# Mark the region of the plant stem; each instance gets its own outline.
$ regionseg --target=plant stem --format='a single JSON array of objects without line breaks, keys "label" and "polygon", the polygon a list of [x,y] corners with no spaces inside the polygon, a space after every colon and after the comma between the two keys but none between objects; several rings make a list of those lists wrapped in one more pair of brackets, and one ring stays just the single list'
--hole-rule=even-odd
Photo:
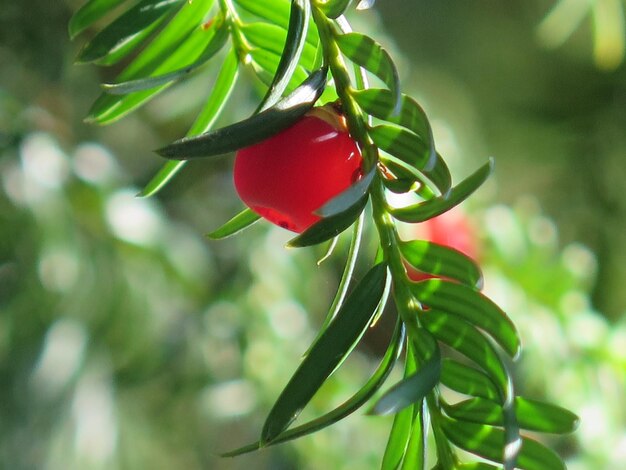
[{"label": "plant stem", "polygon": [[[370,187],[370,193],[374,223],[378,232],[382,253],[391,273],[394,299],[398,313],[406,327],[409,338],[419,338],[419,322],[417,313],[421,310],[421,306],[410,290],[410,284],[403,261],[399,245],[399,239],[394,220],[388,210],[383,182],[377,173]],[[357,142],[362,151],[367,169],[378,163],[378,150],[374,145],[367,132],[367,125],[363,114],[352,96],[353,89],[351,81],[340,51],[335,40],[336,31],[333,24],[316,6],[312,4],[312,15],[318,29],[325,62],[329,67],[335,81],[336,87],[352,138]],[[441,415],[437,400],[437,391],[433,390],[426,398],[426,404],[430,412],[431,422],[436,444],[438,460],[444,469],[453,469],[456,465],[456,457],[440,427]],[[419,421],[423,435],[426,435],[426,424],[423,419]],[[414,355],[416,361],[420,360]]]}]

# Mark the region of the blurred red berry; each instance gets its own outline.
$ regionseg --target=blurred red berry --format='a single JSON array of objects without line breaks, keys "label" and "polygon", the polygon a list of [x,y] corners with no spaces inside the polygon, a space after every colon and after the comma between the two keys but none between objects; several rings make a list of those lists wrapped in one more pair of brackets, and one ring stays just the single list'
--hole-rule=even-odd
[{"label": "blurred red berry", "polygon": [[[456,208],[445,213],[414,226],[412,238],[425,240],[455,249],[466,255],[474,260],[478,260],[480,254],[478,237],[467,216],[460,209]],[[420,272],[410,266],[407,265],[407,273],[410,279],[414,281],[419,281],[435,277],[429,274]]]}]

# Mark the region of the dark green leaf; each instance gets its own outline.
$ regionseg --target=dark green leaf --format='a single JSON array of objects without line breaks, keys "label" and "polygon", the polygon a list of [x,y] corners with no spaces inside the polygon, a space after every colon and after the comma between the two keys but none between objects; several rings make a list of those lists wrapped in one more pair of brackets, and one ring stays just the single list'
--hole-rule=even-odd
[{"label": "dark green leaf", "polygon": [[463,201],[483,184],[492,172],[493,166],[493,158],[489,162],[456,186],[451,189],[448,194],[414,205],[402,208],[392,208],[390,211],[395,218],[402,221],[412,223],[422,222],[429,219],[437,216],[451,209]]},{"label": "dark green leaf", "polygon": [[419,364],[415,373],[399,382],[389,389],[383,396],[379,398],[370,411],[371,414],[386,415],[395,413],[411,405],[419,403],[439,382],[441,371],[441,354],[437,343],[429,333],[425,332],[419,339],[422,343],[419,348],[427,352],[425,360]]},{"label": "dark green leaf", "polygon": [[[273,445],[292,440],[316,432],[337,422],[353,413],[369,400],[384,383],[392,369],[402,349],[404,342],[404,329],[399,320],[389,346],[377,369],[367,382],[360,390],[338,407],[322,416],[299,426],[287,430],[266,445]],[[258,450],[261,446],[260,441],[221,455],[225,457],[231,457]]]},{"label": "dark green leaf", "polygon": [[120,95],[146,90],[178,80],[184,77],[204,65],[219,52],[226,42],[229,36],[227,28],[220,28],[212,38],[198,59],[193,63],[174,71],[156,76],[131,80],[123,82],[110,84],[103,84],[102,86],[106,92],[111,94]]},{"label": "dark green leaf", "polygon": [[364,68],[378,77],[387,85],[394,97],[393,114],[399,114],[401,103],[401,99],[399,77],[394,63],[387,51],[382,48],[382,46],[369,37],[359,33],[351,32],[349,33],[336,35],[337,44],[343,54],[356,64]]},{"label": "dark green leaf", "polygon": [[[115,80],[119,82],[159,75],[179,69],[195,61],[216,33],[215,28],[204,29],[199,22],[213,5],[213,0],[195,0],[191,3],[185,2],[177,14]],[[86,120],[100,124],[108,124],[121,118],[167,88],[167,84],[152,89],[120,96],[103,93],[94,104]]]},{"label": "dark green leaf", "polygon": [[329,327],[304,359],[280,395],[265,421],[260,440],[263,445],[273,441],[289,426],[326,380],[348,355],[362,336],[369,325],[383,292],[387,273],[387,266],[379,263],[370,270],[350,295]]},{"label": "dark green leaf", "polygon": [[382,150],[398,158],[419,171],[431,181],[433,182],[439,191],[443,194],[447,194],[451,187],[451,176],[447,166],[441,157],[436,153],[432,153],[428,145],[416,134],[404,128],[394,125],[379,125],[370,129],[369,134],[376,146]]},{"label": "dark green leaf", "polygon": [[253,224],[260,219],[259,215],[248,208],[246,208],[219,228],[213,231],[206,236],[209,238],[215,240],[223,239],[238,233]]},{"label": "dark green leaf", "polygon": [[444,359],[442,363],[441,383],[453,390],[467,395],[476,396],[494,400],[500,400],[500,393],[498,389],[491,379],[483,372],[450,359]]},{"label": "dark green leaf", "polygon": [[271,83],[257,110],[261,111],[267,109],[277,103],[287,88],[296,70],[301,55],[306,42],[306,32],[311,15],[309,0],[293,0],[291,6],[289,24],[286,38],[278,66]]},{"label": "dark green leaf", "polygon": [[461,282],[471,287],[481,289],[483,282],[482,273],[473,260],[462,253],[452,248],[424,240],[414,240],[412,241],[400,242],[400,248],[404,259],[413,267],[423,272],[430,273],[435,275],[453,279]]},{"label": "dark green leaf", "polygon": [[286,245],[290,247],[302,247],[315,245],[331,239],[337,236],[353,224],[365,208],[368,199],[367,195],[345,211],[329,217],[323,218],[299,235],[290,240]]},{"label": "dark green leaf", "polygon": [[489,333],[504,350],[512,357],[516,357],[520,348],[520,341],[515,326],[502,310],[492,301],[480,293],[464,285],[439,279],[430,279],[410,284],[413,293],[419,301],[433,309],[443,311],[449,314],[457,316],[467,321],[471,324]]},{"label": "dark green leaf", "polygon": [[83,47],[77,59],[78,62],[91,62],[102,58],[127,43],[133,37],[162,20],[177,7],[181,7],[185,0],[143,0],[125,13],[104,29]]},{"label": "dark green leaf", "polygon": [[[502,462],[504,451],[504,431],[499,428],[442,417],[440,424],[444,432],[453,444],[460,448],[495,462]],[[517,461],[517,467],[524,470],[565,470],[566,468],[559,456],[551,450],[534,440],[524,437],[521,441],[521,447]]]},{"label": "dark green leaf", "polygon": [[[224,60],[217,78],[212,88],[209,96],[203,108],[188,133],[188,135],[195,135],[206,131],[211,128],[227,103],[234,87],[238,76],[238,61],[235,50],[231,50]],[[168,161],[143,189],[139,196],[145,197],[152,196],[165,186],[186,163],[186,161]]]},{"label": "dark green leaf", "polygon": [[506,369],[502,363],[498,354],[488,339],[474,327],[457,317],[431,309],[420,313],[420,322],[439,340],[458,351],[473,361],[488,373],[491,380],[498,386],[500,402],[504,402],[509,395],[508,384],[509,380]]},{"label": "dark green leaf", "polygon": [[70,20],[68,29],[70,36],[72,39],[100,19],[115,9],[119,5],[127,1],[128,0],[89,0],[75,12]]},{"label": "dark green leaf", "polygon": [[[310,350],[317,342],[342,306],[348,291],[349,285],[353,275],[363,234],[364,215],[363,213],[358,217],[353,226],[352,236],[348,253],[337,290],[326,316],[319,329],[315,338],[304,355],[305,357]],[[381,299],[381,304],[386,304],[388,297],[386,290]],[[336,236],[331,243],[331,247],[339,239]],[[389,274],[386,283],[391,281]],[[376,316],[372,322],[376,323]],[[376,260],[375,263],[382,261]]]},{"label": "dark green leaf", "polygon": [[321,94],[326,82],[327,69],[323,68],[311,74],[293,93],[281,100],[274,106],[243,121],[194,137],[179,140],[157,151],[161,155],[167,158],[182,160],[198,157],[203,157],[219,155],[237,150],[257,143],[289,127],[312,107]]},{"label": "dark green leaf", "polygon": [[373,166],[370,171],[347,189],[327,202],[320,208],[313,212],[322,217],[330,217],[345,211],[359,202],[367,193],[376,174],[376,166]]}]

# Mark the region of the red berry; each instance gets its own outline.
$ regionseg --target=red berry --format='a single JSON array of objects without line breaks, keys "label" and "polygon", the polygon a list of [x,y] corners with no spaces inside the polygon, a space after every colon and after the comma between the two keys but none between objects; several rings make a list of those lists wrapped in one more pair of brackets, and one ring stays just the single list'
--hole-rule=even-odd
[{"label": "red berry", "polygon": [[338,129],[325,120],[310,114],[299,120],[296,124],[264,141],[241,150],[236,155],[234,167],[234,185],[241,199],[254,211],[274,224],[296,232],[304,231],[320,219],[314,212],[335,196],[339,194],[360,178],[362,158],[359,149],[348,133]]},{"label": "red berry", "polygon": [[[416,226],[413,231],[413,238],[422,239],[455,249],[476,261],[479,257],[479,245],[476,233],[465,214],[457,208],[455,208],[438,216],[428,220]],[[418,281],[428,279],[433,277],[432,275],[420,272],[407,265],[407,273],[410,279],[414,281]]]}]

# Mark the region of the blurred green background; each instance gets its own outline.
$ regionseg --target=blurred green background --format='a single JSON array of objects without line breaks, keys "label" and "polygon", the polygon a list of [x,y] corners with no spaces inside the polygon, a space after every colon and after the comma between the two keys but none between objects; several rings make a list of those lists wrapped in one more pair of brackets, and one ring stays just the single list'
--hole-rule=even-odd
[{"label": "blurred green background", "polygon": [[[358,413],[332,428],[299,441],[235,459],[219,459],[215,454],[255,440],[267,411],[296,366],[325,313],[341,271],[346,239],[332,259],[317,267],[321,250],[284,250],[289,233],[261,222],[233,239],[210,243],[203,236],[241,208],[232,185],[229,158],[193,163],[157,197],[147,200],[134,197],[163,162],[150,151],[183,134],[207,88],[207,78],[200,74],[118,123],[103,129],[81,123],[102,82],[111,79],[116,71],[72,64],[81,42],[69,43],[66,25],[79,0],[3,2],[0,11],[0,469],[212,468],[219,469],[377,469],[391,421]],[[492,155],[496,157],[496,176],[464,206],[481,241],[487,293],[503,306],[520,328],[526,349],[516,369],[518,387],[529,396],[553,400],[582,416],[578,433],[552,442],[573,469],[616,469],[626,460],[626,268],[626,67],[624,63],[624,3],[619,0],[569,1],[530,0],[525,2],[428,0],[415,1],[380,0],[373,11],[352,14],[353,26],[374,36],[390,49],[399,66],[404,88],[419,99],[431,117],[439,148],[459,180]],[[371,337],[315,399],[302,420],[335,406],[357,389],[376,365],[378,337]],[[240,88],[235,102],[248,109],[256,97],[252,91]],[[229,119],[239,117],[234,105]]]}]

